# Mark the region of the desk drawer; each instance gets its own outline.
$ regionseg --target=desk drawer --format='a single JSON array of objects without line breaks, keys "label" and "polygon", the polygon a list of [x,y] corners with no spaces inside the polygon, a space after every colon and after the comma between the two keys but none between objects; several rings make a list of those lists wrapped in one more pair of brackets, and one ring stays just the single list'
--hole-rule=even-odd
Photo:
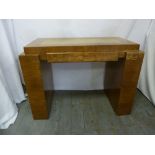
[{"label": "desk drawer", "polygon": [[46,53],[46,57],[47,61],[52,63],[61,62],[93,62],[110,61],[117,61],[118,59],[118,53],[116,52],[66,52],[60,53],[61,52],[57,53]]}]

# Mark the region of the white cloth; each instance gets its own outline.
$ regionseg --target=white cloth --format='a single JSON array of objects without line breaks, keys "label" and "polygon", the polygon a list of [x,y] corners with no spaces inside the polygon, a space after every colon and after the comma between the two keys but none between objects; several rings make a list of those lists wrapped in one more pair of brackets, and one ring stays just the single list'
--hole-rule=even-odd
[{"label": "white cloth", "polygon": [[17,55],[15,52],[15,43],[14,41],[12,21],[10,20],[0,20],[0,33],[1,31],[0,40],[0,128],[6,128],[15,121],[16,117],[17,117],[18,111],[16,105],[16,103],[19,103],[25,99],[24,92],[23,94],[23,89],[21,83],[18,69],[17,60]]},{"label": "white cloth", "polygon": [[146,35],[145,44],[144,48],[145,54],[143,63],[141,73],[138,87],[147,98],[155,105],[155,20],[152,20],[151,24]]}]

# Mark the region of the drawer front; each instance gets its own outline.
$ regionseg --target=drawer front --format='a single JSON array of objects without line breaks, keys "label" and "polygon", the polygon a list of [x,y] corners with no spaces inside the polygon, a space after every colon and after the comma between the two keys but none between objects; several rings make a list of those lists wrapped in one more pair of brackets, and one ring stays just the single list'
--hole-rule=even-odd
[{"label": "drawer front", "polygon": [[111,61],[117,61],[118,59],[118,53],[116,52],[66,52],[60,53],[61,52],[57,53],[46,53],[46,57],[47,61],[52,63],[63,62],[94,62]]}]

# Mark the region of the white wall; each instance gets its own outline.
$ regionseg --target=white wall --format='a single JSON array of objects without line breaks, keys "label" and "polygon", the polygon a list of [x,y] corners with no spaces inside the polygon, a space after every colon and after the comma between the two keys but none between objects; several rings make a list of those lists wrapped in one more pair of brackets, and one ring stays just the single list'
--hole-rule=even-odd
[{"label": "white wall", "polygon": [[[19,54],[23,51],[23,46],[35,39],[39,37],[91,37],[98,36],[96,37],[107,36],[122,36],[138,42],[142,44],[143,43],[145,34],[149,24],[149,20],[101,20],[66,20],[13,20],[16,37],[16,41]],[[69,63],[67,64],[53,64],[52,67],[53,71],[53,75],[54,89],[59,90],[63,89],[66,90],[80,90],[103,89],[104,67],[104,63]],[[47,89],[51,88],[47,83],[46,87]],[[134,26],[137,29],[133,29]]]}]

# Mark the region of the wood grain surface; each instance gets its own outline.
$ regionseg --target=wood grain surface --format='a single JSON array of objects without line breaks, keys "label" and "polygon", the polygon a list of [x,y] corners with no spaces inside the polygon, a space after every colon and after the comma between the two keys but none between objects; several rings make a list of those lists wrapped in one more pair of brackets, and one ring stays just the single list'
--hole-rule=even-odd
[{"label": "wood grain surface", "polygon": [[126,55],[126,59],[122,59],[115,63],[115,62],[106,62],[105,81],[104,80],[105,91],[116,113],[119,115],[129,114],[131,112],[132,108],[132,106],[136,90],[138,80],[142,63],[143,58],[144,54],[141,52],[133,53],[127,52]]},{"label": "wood grain surface", "polygon": [[26,87],[26,91],[27,91],[30,104],[34,120],[35,119],[47,119],[48,117],[48,110],[46,98],[44,90],[42,75],[41,70],[41,64],[38,55],[20,55],[20,62],[24,79],[25,81]]},{"label": "wood grain surface", "polygon": [[116,37],[111,37],[107,38],[103,37],[99,37],[97,38],[43,38],[37,39],[24,47],[24,52],[27,54],[39,54],[41,60],[46,60],[46,54],[49,53],[61,53],[72,52],[70,53],[80,52],[84,53],[91,52],[98,54],[98,52],[113,52],[114,55],[115,53],[115,51],[118,55],[122,55],[124,54],[124,50],[133,50],[138,50],[139,48],[139,44],[132,42],[122,38]]}]

